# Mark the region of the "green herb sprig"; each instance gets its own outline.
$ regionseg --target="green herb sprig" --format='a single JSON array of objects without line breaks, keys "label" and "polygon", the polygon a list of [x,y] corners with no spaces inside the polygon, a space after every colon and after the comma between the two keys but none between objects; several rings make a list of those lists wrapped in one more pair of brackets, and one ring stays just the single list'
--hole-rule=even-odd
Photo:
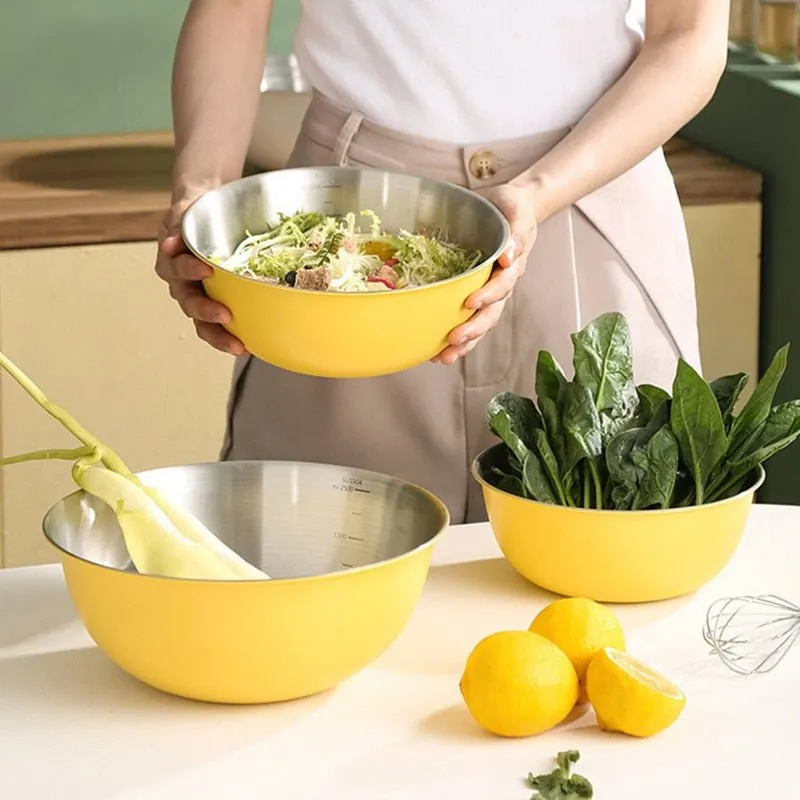
[{"label": "green herb sprig", "polygon": [[569,381],[552,354],[540,351],[535,372],[535,400],[504,391],[491,399],[486,411],[489,428],[506,446],[487,466],[485,477],[500,490],[545,503],[581,508],[628,510],[662,509],[706,504],[734,496],[754,480],[756,468],[800,437],[800,399],[773,406],[773,400],[787,366],[789,345],[782,346],[738,414],[735,409],[749,378],[744,372],[723,376],[708,382],[686,361],[679,359],[670,395],[664,388],[634,382],[632,341],[628,324],[622,313],[613,312],[601,315],[572,336],[574,378]]},{"label": "green herb sprig", "polygon": [[536,776],[529,774],[527,781],[528,787],[535,790],[531,800],[586,800],[593,797],[593,786],[584,776],[572,773],[572,769],[580,757],[579,751],[570,750],[558,753],[556,760],[556,769],[549,773]]}]

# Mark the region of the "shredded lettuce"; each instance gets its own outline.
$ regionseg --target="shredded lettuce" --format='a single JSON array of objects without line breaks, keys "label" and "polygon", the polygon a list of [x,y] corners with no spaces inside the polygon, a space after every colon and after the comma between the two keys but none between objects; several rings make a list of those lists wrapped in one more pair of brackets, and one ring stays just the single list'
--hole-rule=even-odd
[{"label": "shredded lettuce", "polygon": [[[215,256],[211,259],[219,265],[238,273],[272,282],[294,285],[293,274],[300,270],[327,266],[331,272],[330,290],[351,292],[373,290],[375,286],[371,281],[387,265],[397,277],[396,288],[420,286],[454,277],[479,264],[485,256],[479,251],[469,252],[438,234],[412,233],[404,230],[394,235],[384,231],[379,217],[372,210],[361,210],[358,215],[351,212],[338,218],[315,212],[298,212],[292,215],[279,214],[278,221],[257,235],[245,230],[246,235],[229,257]],[[369,232],[362,231],[357,225],[358,216],[369,220]]]},{"label": "shredded lettuce", "polygon": [[448,279],[477,265],[482,259],[482,254],[478,251],[467,253],[462,248],[437,237],[400,231],[395,256],[398,260],[398,270],[410,286],[420,286]]}]

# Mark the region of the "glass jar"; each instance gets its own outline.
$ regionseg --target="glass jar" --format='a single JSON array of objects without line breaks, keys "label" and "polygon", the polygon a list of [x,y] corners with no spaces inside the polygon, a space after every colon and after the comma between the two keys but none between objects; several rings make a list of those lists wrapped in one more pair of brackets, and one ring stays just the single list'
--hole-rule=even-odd
[{"label": "glass jar", "polygon": [[757,41],[758,29],[760,0],[731,0],[730,9],[728,38],[730,43],[742,50],[751,51],[755,49]]},{"label": "glass jar", "polygon": [[798,63],[798,22],[800,6],[800,0],[760,0],[759,10],[757,46],[758,51],[782,63]]}]

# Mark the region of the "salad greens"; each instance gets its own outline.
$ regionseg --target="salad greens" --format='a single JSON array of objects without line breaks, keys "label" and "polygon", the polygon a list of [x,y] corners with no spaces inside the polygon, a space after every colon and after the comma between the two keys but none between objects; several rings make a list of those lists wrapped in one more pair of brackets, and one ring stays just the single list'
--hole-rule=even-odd
[{"label": "salad greens", "polygon": [[479,264],[484,258],[480,251],[469,252],[436,234],[401,232],[392,235],[382,229],[381,221],[373,211],[365,210],[359,214],[371,221],[366,233],[356,226],[356,213],[330,217],[321,213],[300,211],[290,216],[282,214],[263,234],[248,234],[230,257],[217,256],[212,259],[216,264],[240,274],[278,284],[310,289],[348,291],[389,290],[426,285],[456,276]]},{"label": "salad greens", "polygon": [[705,504],[728,498],[743,490],[754,478],[755,468],[800,437],[800,399],[772,406],[776,391],[787,366],[789,344],[781,348],[739,412],[735,410],[749,377],[744,373],[725,375],[707,383],[689,364],[679,358],[671,393],[650,384],[634,384],[633,351],[629,327],[622,313],[604,313],[572,336],[574,377],[569,381],[550,352],[539,352],[535,376],[536,401],[506,391],[493,397],[487,407],[488,426],[505,445],[486,454],[484,478],[502,491],[541,502],[583,508],[626,510],[661,509]]},{"label": "salad greens", "polygon": [[531,800],[585,800],[593,798],[593,786],[583,775],[571,774],[572,768],[580,758],[580,751],[572,750],[558,753],[556,760],[557,765],[556,769],[549,773],[537,776],[529,774],[527,781],[528,787],[536,790]]}]

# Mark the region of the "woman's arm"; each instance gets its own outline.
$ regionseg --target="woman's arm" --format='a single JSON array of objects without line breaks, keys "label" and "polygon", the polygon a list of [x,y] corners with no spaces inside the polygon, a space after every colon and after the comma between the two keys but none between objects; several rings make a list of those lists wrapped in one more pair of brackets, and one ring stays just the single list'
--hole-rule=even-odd
[{"label": "woman's arm", "polygon": [[601,98],[563,141],[514,181],[515,185],[532,189],[538,223],[544,220],[627,171],[668,140],[706,105],[713,95],[726,62],[729,0],[647,0],[645,40],[640,52],[628,70]]},{"label": "woman's arm", "polygon": [[259,86],[262,75],[272,0],[192,0],[179,35],[173,69],[172,100],[176,155],[173,179],[173,202],[179,202],[208,188],[240,177],[244,163],[259,103]]},{"label": "woman's arm", "polygon": [[173,70],[172,99],[175,142],[172,201],[159,233],[155,272],[168,284],[170,293],[186,315],[193,320],[198,336],[217,349],[237,356],[245,353],[243,345],[222,326],[232,319],[229,310],[206,296],[200,282],[211,275],[211,268],[188,253],[178,227],[188,205],[209,189],[240,177],[249,145],[260,98],[259,85],[263,70],[272,0],[191,0],[178,40]]}]

